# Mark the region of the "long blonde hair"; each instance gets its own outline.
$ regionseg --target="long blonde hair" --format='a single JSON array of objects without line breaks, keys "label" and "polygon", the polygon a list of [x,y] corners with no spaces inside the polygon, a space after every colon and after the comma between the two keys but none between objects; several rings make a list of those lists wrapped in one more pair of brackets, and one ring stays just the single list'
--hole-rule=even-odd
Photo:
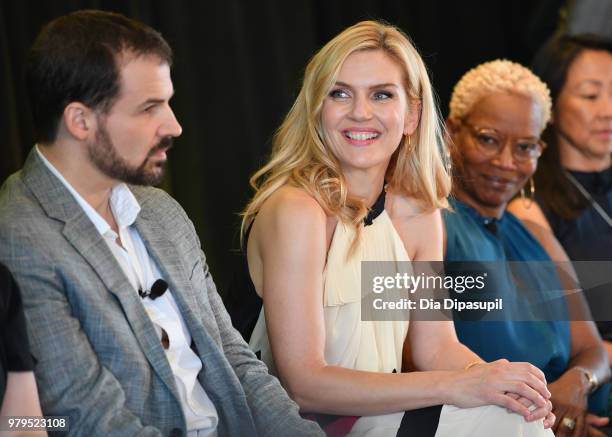
[{"label": "long blonde hair", "polygon": [[394,59],[403,70],[408,102],[417,103],[408,106],[421,110],[419,126],[411,138],[412,150],[408,147],[408,138],[404,138],[390,161],[386,176],[388,186],[394,191],[412,196],[420,200],[425,210],[447,207],[447,197],[450,190],[450,180],[440,119],[425,65],[417,51],[403,32],[393,26],[375,21],[363,21],[348,28],[331,40],[316,53],[307,66],[301,90],[297,98],[274,137],[270,160],[250,178],[250,184],[257,192],[244,210],[241,231],[241,239],[265,201],[277,190],[286,184],[302,188],[315,198],[327,214],[336,216],[343,222],[358,226],[367,213],[367,208],[362,201],[348,196],[346,184],[337,159],[322,140],[321,110],[324,100],[334,86],[338,73],[346,58],[353,52],[367,50],[381,50]]}]

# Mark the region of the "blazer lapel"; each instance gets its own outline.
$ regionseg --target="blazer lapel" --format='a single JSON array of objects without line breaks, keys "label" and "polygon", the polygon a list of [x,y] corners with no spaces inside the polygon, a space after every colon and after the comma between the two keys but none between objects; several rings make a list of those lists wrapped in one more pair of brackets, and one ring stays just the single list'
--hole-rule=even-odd
[{"label": "blazer lapel", "polygon": [[[209,351],[213,348],[221,352],[218,344],[214,341],[213,336],[219,337],[213,314],[209,308],[199,305],[194,293],[206,293],[206,289],[194,290],[190,277],[192,266],[185,265],[185,254],[178,251],[175,243],[168,236],[171,231],[162,226],[158,214],[144,199],[141,203],[141,211],[135,223],[141,237],[149,253],[154,259],[164,278],[167,282],[184,320],[201,357],[203,352]],[[197,260],[193,259],[194,265]],[[198,311],[197,315],[194,311]]]},{"label": "blazer lapel", "polygon": [[107,289],[118,299],[133,332],[150,364],[176,398],[179,399],[173,375],[153,325],[138,296],[102,237],[69,191],[50,171],[38,156],[35,150],[32,150],[24,166],[24,182],[38,199],[46,213],[51,217],[64,222],[63,234],[76,250],[91,266]]},{"label": "blazer lapel", "polygon": [[[150,254],[154,259],[164,278],[168,283],[193,340],[202,363],[202,370],[198,376],[198,380],[216,407],[219,417],[219,435],[232,434],[232,429],[244,431],[250,425],[246,418],[251,414],[240,382],[226,357],[221,345],[219,329],[208,300],[206,283],[196,284],[202,288],[194,289],[190,276],[196,263],[201,269],[199,248],[193,250],[193,259],[186,259],[186,254],[178,249],[180,242],[171,240],[169,236],[180,234],[182,229],[169,229],[163,227],[164,219],[160,219],[166,211],[160,211],[157,205],[152,205],[145,196],[138,196],[139,190],[135,188],[134,192],[142,208],[136,222],[136,226]],[[235,421],[238,416],[242,423],[236,428]],[[203,299],[196,299],[196,293],[204,294]],[[248,434],[255,434],[255,428],[249,428]],[[186,266],[186,261],[191,263]]]}]

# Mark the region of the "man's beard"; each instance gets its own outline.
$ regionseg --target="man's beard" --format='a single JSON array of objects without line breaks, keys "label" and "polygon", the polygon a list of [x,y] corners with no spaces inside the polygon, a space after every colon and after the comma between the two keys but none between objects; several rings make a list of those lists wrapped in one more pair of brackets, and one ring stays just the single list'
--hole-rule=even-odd
[{"label": "man's beard", "polygon": [[152,164],[149,158],[160,150],[168,150],[172,145],[172,137],[163,137],[158,144],[150,150],[147,156],[139,166],[132,166],[121,157],[119,156],[104,124],[98,123],[99,128],[96,134],[95,141],[88,144],[88,153],[90,158],[96,167],[103,173],[110,178],[134,185],[154,186],[159,184],[163,178],[163,162]]}]

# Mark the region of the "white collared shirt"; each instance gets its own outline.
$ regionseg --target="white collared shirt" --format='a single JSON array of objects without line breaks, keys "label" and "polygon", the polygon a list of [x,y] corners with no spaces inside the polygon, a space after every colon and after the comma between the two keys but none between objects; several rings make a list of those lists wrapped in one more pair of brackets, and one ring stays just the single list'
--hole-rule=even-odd
[{"label": "white collared shirt", "polygon": [[[174,376],[186,422],[189,437],[209,437],[216,436],[216,429],[218,422],[218,415],[214,405],[197,379],[202,366],[201,360],[191,349],[191,336],[173,296],[172,292],[169,288],[163,295],[154,300],[149,298],[141,299],[144,307],[155,327],[161,342],[162,329],[166,332],[169,340],[169,348],[164,350]],[[62,175],[45,157],[36,146],[36,151],[43,162],[48,168],[66,187],[102,236],[137,294],[138,290],[150,290],[154,282],[162,276],[155,262],[148,253],[145,245],[137,230],[133,225],[140,211],[140,205],[127,186],[122,183],[112,188],[110,196],[110,206],[119,230],[119,235],[112,230],[110,226],[92,206],[86,202]],[[118,237],[122,244],[118,244]]]}]

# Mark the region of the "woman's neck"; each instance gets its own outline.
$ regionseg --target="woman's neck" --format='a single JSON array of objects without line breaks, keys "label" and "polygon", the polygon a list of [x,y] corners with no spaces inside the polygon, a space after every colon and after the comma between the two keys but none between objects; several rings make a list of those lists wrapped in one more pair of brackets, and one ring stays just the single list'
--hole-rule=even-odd
[{"label": "woman's neck", "polygon": [[507,204],[504,204],[496,206],[485,205],[479,202],[472,196],[465,191],[457,184],[453,188],[453,196],[462,202],[476,210],[480,215],[484,217],[495,218],[500,219],[505,211]]},{"label": "woman's neck", "polygon": [[347,185],[349,196],[363,200],[366,206],[370,207],[374,204],[380,193],[383,187],[385,182],[384,178],[385,174],[384,172],[345,172],[344,174]]}]

